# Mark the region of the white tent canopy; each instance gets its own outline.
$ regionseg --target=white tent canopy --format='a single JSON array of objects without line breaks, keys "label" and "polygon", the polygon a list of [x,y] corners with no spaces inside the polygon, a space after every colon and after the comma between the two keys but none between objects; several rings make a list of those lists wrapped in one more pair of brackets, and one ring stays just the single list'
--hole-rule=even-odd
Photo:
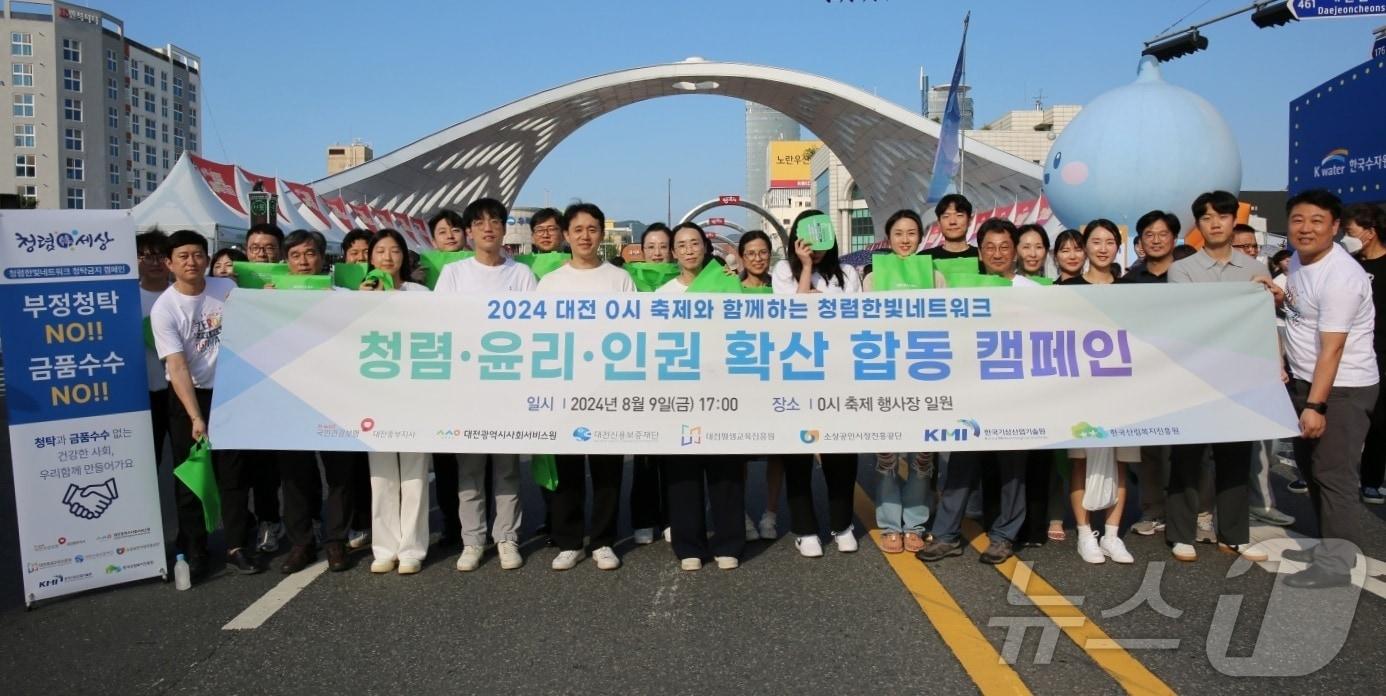
[{"label": "white tent canopy", "polygon": [[206,236],[213,247],[241,242],[250,225],[248,219],[234,211],[219,199],[193,165],[185,152],[154,192],[132,210],[137,229],[143,231],[157,227],[166,232],[187,229],[195,230]]}]

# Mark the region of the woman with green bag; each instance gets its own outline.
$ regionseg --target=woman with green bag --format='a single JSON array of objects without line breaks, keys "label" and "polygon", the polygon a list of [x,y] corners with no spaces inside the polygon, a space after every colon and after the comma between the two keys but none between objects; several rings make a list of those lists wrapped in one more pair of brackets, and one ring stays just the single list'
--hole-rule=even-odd
[{"label": "woman with green bag", "polygon": [[[657,531],[662,530],[667,542],[670,534],[667,505],[668,499],[667,482],[663,480],[662,456],[657,455],[634,455],[632,466],[632,478],[628,501],[634,543],[642,545],[652,543]],[[655,222],[646,228],[641,237],[642,261],[625,264],[625,269],[630,275],[638,290],[642,292],[658,292],[670,279],[678,274],[678,267],[671,262],[672,233],[666,224]]]},{"label": "woman with green bag", "polygon": [[[386,573],[397,568],[401,575],[418,573],[427,552],[429,530],[427,485],[429,454],[408,452],[372,452],[368,454],[371,477],[372,543],[373,562],[370,567],[371,573]],[[426,286],[405,280],[411,271],[405,240],[396,230],[386,228],[379,231],[372,238],[369,249],[370,272],[359,288],[363,291],[427,291]]]},{"label": "woman with green bag", "polygon": [[[773,292],[770,270],[770,263],[772,256],[771,238],[763,230],[750,230],[743,234],[738,241],[738,256],[741,260],[742,270],[740,275],[743,294],[769,294]],[[766,459],[766,504],[758,525],[753,524],[749,515],[744,520],[747,542],[759,539],[772,540],[778,537],[777,520],[778,506],[784,479],[783,461],[779,455],[768,455]]]},{"label": "woman with green bag", "polygon": [[918,253],[922,226],[922,220],[914,210],[899,210],[886,220],[886,237],[890,247],[887,253],[880,253],[873,256],[871,270],[863,280],[863,288],[867,291],[880,291],[930,289],[948,287],[944,275],[936,270],[933,257]]},{"label": "woman with green bag", "polygon": [[[683,570],[692,571],[700,569],[705,558],[713,557],[720,569],[729,570],[737,567],[746,542],[742,527],[744,516],[744,475],[740,458],[729,454],[674,456],[665,458],[663,472],[668,489],[668,507],[672,546]],[[662,294],[677,294],[695,292],[739,292],[739,280],[726,275],[721,265],[713,260],[711,242],[701,227],[690,221],[675,227],[672,242],[675,260],[681,272],[656,291]],[[705,508],[710,503],[712,536],[710,545]]]}]

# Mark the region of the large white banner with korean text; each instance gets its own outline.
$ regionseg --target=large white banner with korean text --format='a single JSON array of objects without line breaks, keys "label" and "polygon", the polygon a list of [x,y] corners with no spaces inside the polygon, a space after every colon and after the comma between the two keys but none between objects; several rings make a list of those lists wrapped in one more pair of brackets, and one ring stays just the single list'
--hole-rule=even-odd
[{"label": "large white banner with korean text", "polygon": [[1007,288],[853,295],[500,296],[237,290],[228,303],[210,429],[217,448],[548,453],[754,453],[1014,449],[1250,440],[1293,435],[1296,421],[1280,377],[1271,298],[1259,285]]}]

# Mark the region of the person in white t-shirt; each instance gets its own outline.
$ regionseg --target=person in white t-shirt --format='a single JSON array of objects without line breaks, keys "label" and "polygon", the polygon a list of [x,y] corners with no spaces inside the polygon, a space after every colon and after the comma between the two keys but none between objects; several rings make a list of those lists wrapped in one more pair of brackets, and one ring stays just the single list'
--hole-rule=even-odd
[{"label": "person in white t-shirt", "polygon": [[165,439],[168,434],[168,417],[169,391],[164,366],[155,349],[152,336],[148,330],[151,309],[158,298],[169,286],[169,272],[164,260],[164,247],[168,238],[166,234],[156,229],[136,235],[136,241],[142,317],[146,326],[145,342],[147,385],[150,397],[151,420],[154,439],[154,455],[156,466],[161,461]]},{"label": "person in white t-shirt", "polygon": [[[622,564],[612,547],[615,541],[623,468],[623,456],[616,455],[557,455],[558,484],[550,499],[550,539],[561,550],[552,563],[553,570],[571,570],[584,556],[584,506],[586,483],[584,464],[590,472],[593,492],[590,543],[593,558],[600,570],[615,570]],[[632,278],[627,272],[603,261],[598,254],[605,228],[605,216],[599,207],[589,203],[578,203],[568,207],[563,216],[564,238],[571,250],[571,260],[546,275],[538,282],[538,291],[545,293],[632,293],[636,291]]]},{"label": "person in white t-shirt", "polygon": [[[791,226],[790,257],[777,263],[772,272],[772,287],[775,295],[861,293],[862,287],[859,274],[853,266],[840,264],[836,246],[823,250],[813,250],[804,237],[806,226],[823,213],[816,210],[806,210],[798,215]],[[859,548],[852,524],[857,455],[848,453],[821,453],[819,457],[829,500],[829,530],[839,552],[854,552]],[[787,498],[791,513],[791,529],[796,536],[795,546],[805,558],[820,558],[823,554],[812,494],[813,454],[797,453],[783,457],[786,480]]]},{"label": "person in white t-shirt", "polygon": [[1342,207],[1336,195],[1319,189],[1302,192],[1288,200],[1289,240],[1296,252],[1290,261],[1284,305],[1285,321],[1284,347],[1290,370],[1289,388],[1293,404],[1299,413],[1300,437],[1295,440],[1296,461],[1308,466],[1307,478],[1322,541],[1307,551],[1283,553],[1292,560],[1313,562],[1306,570],[1284,578],[1285,585],[1300,588],[1342,587],[1348,584],[1362,538],[1357,499],[1361,453],[1380,385],[1373,342],[1375,314],[1371,282],[1361,265],[1334,242],[1339,230]]},{"label": "person in white t-shirt", "polygon": [[[373,559],[369,569],[373,573],[387,573],[397,568],[399,575],[418,574],[427,553],[428,539],[428,508],[427,481],[430,456],[423,452],[372,452],[368,453],[371,476],[371,499],[372,519],[371,544]],[[426,286],[408,280],[412,270],[406,242],[399,232],[386,228],[378,231],[371,239],[368,254],[370,270],[381,270],[390,276],[394,291],[428,291]],[[386,290],[377,279],[371,278],[361,282],[360,291],[381,291]]]},{"label": "person in white t-shirt", "polygon": [[[207,239],[195,231],[181,230],[171,234],[164,249],[166,264],[175,282],[154,303],[149,317],[159,359],[164,361],[171,389],[169,427],[174,462],[183,462],[194,444],[206,436],[226,299],[236,287],[230,279],[207,277]],[[245,575],[262,572],[252,542],[254,519],[248,508],[251,481],[249,468],[238,451],[215,451],[214,458],[227,550],[227,564]],[[198,498],[180,481],[174,482],[179,521],[178,548],[184,554],[194,575],[206,574],[208,553],[202,506]]]},{"label": "person in white t-shirt", "polygon": [[[460,521],[460,530],[463,547],[456,564],[458,571],[472,571],[479,567],[487,542],[486,467],[490,459],[495,515],[491,534],[495,542],[501,567],[506,570],[520,568],[524,561],[517,542],[523,514],[519,497],[519,462],[516,454],[467,453],[458,456],[457,512],[443,509],[443,515],[458,514]],[[507,211],[496,199],[484,198],[469,204],[462,214],[476,256],[445,265],[433,292],[488,296],[513,292],[528,292],[536,289],[538,282],[530,268],[502,255]]]}]

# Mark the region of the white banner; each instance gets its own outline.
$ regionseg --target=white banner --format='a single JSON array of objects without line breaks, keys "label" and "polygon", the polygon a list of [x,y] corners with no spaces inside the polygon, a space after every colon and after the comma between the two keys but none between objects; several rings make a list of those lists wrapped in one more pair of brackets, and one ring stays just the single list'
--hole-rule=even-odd
[{"label": "white banner", "polygon": [[166,559],[149,413],[133,223],[126,211],[24,211],[0,211],[0,332],[3,338],[10,442],[26,602],[166,574]]},{"label": "white banner", "polygon": [[1251,440],[1294,435],[1295,418],[1279,373],[1271,297],[1262,288],[1249,284],[978,289],[837,296],[696,295],[559,296],[534,294],[482,297],[406,292],[374,293],[237,290],[228,301],[210,427],[217,448],[548,453],[760,453],[1018,449]]}]

